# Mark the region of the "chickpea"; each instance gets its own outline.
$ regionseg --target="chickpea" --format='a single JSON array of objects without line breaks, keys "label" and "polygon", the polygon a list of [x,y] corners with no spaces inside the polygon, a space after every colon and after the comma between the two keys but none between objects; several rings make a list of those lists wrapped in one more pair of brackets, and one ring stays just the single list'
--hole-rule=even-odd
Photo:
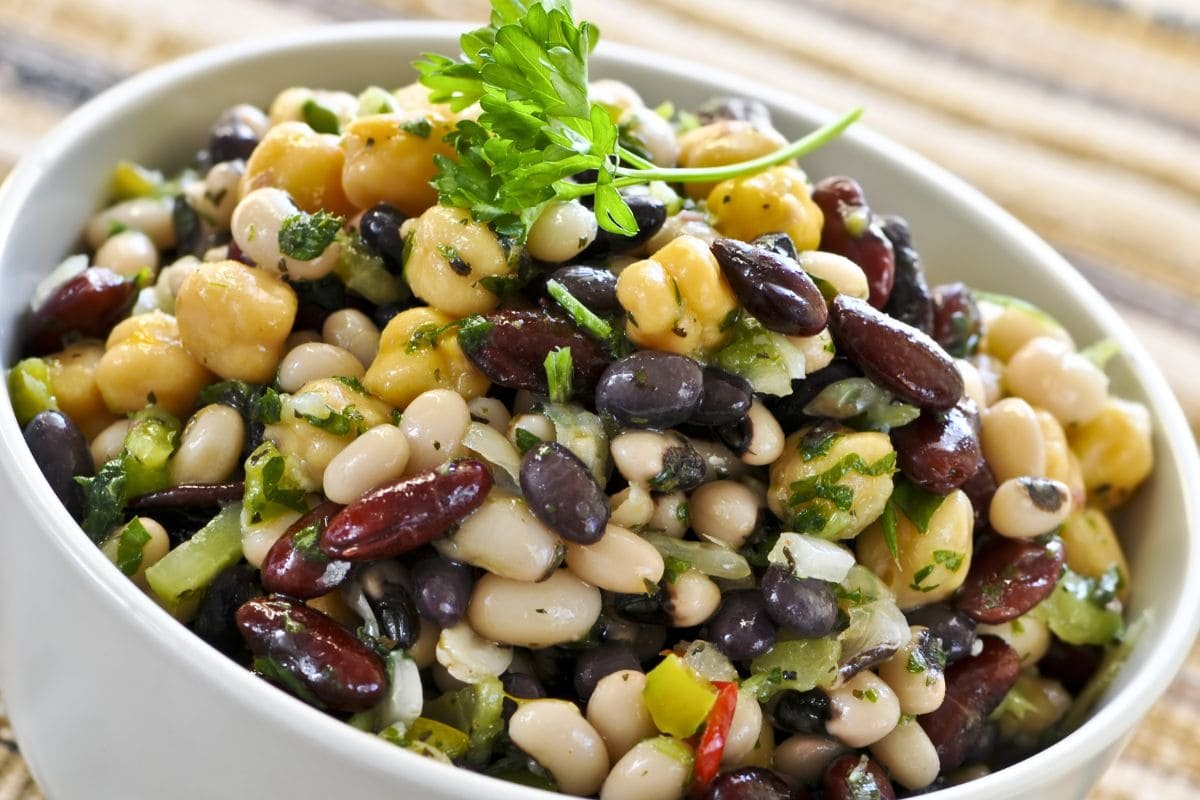
[{"label": "chickpea", "polygon": [[239,194],[244,197],[257,188],[273,187],[286,191],[300,208],[309,214],[323,209],[339,216],[351,216],[356,210],[346,196],[342,186],[342,175],[345,158],[337,136],[318,133],[302,122],[283,122],[270,129],[257,146],[247,162],[239,187]]},{"label": "chickpea", "polygon": [[273,274],[232,261],[200,264],[184,281],[175,303],[180,337],[188,353],[224,379],[238,379],[256,383],[267,383],[273,378],[296,313],[298,304],[294,291]]},{"label": "chickpea", "polygon": [[46,358],[48,365],[51,387],[59,409],[75,423],[86,438],[92,439],[111,424],[117,418],[108,408],[96,380],[97,368],[104,354],[104,345],[94,340],[85,340],[76,343],[62,351]]},{"label": "chickpea", "polygon": [[157,273],[159,262],[159,253],[151,239],[139,230],[127,230],[109,237],[97,250],[93,260],[95,265],[106,267],[119,274],[129,277],[134,277],[147,268],[152,274]]},{"label": "chickpea", "polygon": [[361,117],[349,123],[344,130],[341,145],[345,158],[341,181],[347,197],[357,208],[368,208],[380,202],[388,202],[407,216],[414,217],[437,203],[437,191],[429,184],[436,172],[434,156],[455,158],[455,149],[443,139],[455,128],[457,120],[447,106],[431,107]]},{"label": "chickpea", "polygon": [[420,393],[437,388],[446,388],[457,392],[466,399],[482,396],[491,384],[464,355],[453,332],[439,336],[434,344],[411,347],[414,333],[419,329],[441,328],[452,321],[450,317],[431,308],[419,307],[404,311],[390,321],[381,336],[379,353],[366,372],[363,383],[374,394],[400,409],[405,409]]},{"label": "chickpea", "polygon": [[762,234],[781,231],[787,233],[800,251],[813,250],[818,246],[824,217],[819,207],[812,201],[806,175],[796,167],[779,166],[751,176],[729,179],[717,185],[708,196],[708,209],[716,218],[715,228],[724,236],[750,241]]},{"label": "chickpea", "polygon": [[1074,349],[1074,344],[1068,332],[1051,318],[1040,312],[1017,305],[1007,306],[998,309],[987,303],[980,303],[980,309],[985,319],[983,336],[980,342],[980,351],[1007,363],[1027,342],[1039,337],[1048,337]]},{"label": "chickpea", "polygon": [[738,302],[709,248],[702,240],[689,236],[682,236],[672,241],[648,259],[634,263],[622,272],[617,283],[618,300],[628,313],[627,332],[634,342],[644,347],[691,355],[716,349],[729,337],[728,331],[722,329],[730,314],[738,308]]},{"label": "chickpea", "polygon": [[1154,460],[1149,411],[1140,403],[1110,397],[1100,412],[1086,423],[1071,429],[1068,435],[1071,448],[1079,459],[1088,496],[1089,503],[1107,511],[1124,504],[1150,473]]},{"label": "chickpea", "polygon": [[[788,141],[774,129],[760,129],[750,122],[741,120],[720,120],[692,129],[679,137],[678,163],[681,167],[692,168],[722,166],[738,163],[772,153],[785,147]],[[696,200],[709,196],[715,184],[711,182],[688,183],[685,188],[689,197]]]},{"label": "chickpea", "polygon": [[186,349],[175,317],[157,311],[126,319],[113,328],[106,344],[106,351],[96,367],[95,380],[108,408],[118,414],[143,409],[152,394],[159,405],[178,417],[186,416],[194,406],[201,389],[213,380],[213,375]]},{"label": "chickpea", "polygon": [[1044,409],[1036,408],[1035,412],[1041,430],[1046,456],[1046,464],[1045,473],[1046,477],[1059,481],[1068,486],[1074,504],[1082,507],[1086,494],[1086,490],[1082,482],[1080,473],[1073,468],[1072,457],[1064,428],[1055,417]]},{"label": "chickpea", "polygon": [[506,253],[494,234],[486,224],[474,221],[468,210],[435,205],[420,216],[410,236],[411,251],[404,269],[405,278],[414,294],[436,308],[455,317],[488,312],[496,308],[500,298],[485,286],[485,278],[502,278],[510,274]]},{"label": "chickpea", "polygon": [[[852,538],[878,518],[891,494],[895,455],[887,435],[875,432],[835,431],[828,438],[815,443],[806,439],[812,429],[801,429],[786,439],[781,457],[770,467],[770,484],[767,495],[769,509],[796,532],[818,534],[825,538]],[[849,488],[850,508],[844,509],[824,498],[796,492],[793,483],[813,484],[821,477],[835,485]]]},{"label": "chickpea", "polygon": [[613,79],[602,79],[589,82],[588,89],[588,96],[590,101],[603,107],[608,110],[613,122],[618,122],[624,114],[645,107],[644,101],[636,90],[624,82]]},{"label": "chickpea", "polygon": [[1105,512],[1099,509],[1089,508],[1074,511],[1068,518],[1060,533],[1064,543],[1067,565],[1075,572],[1086,576],[1098,578],[1115,568],[1122,579],[1117,594],[1123,601],[1128,598],[1130,573],[1127,561],[1119,540]]},{"label": "chickpea", "polygon": [[1055,338],[1039,337],[1026,342],[1009,360],[1005,374],[1005,382],[1012,393],[1025,398],[1032,404],[1046,409],[1065,425],[1086,422],[1101,411],[1107,398],[1108,378],[1100,368],[1086,357],[1074,351],[1071,345]]},{"label": "chickpea", "polygon": [[280,234],[287,219],[301,213],[289,194],[277,188],[265,187],[248,192],[238,203],[231,218],[231,230],[235,243],[262,270],[301,280],[317,280],[329,274],[337,264],[341,253],[341,245],[333,241],[315,258],[302,260],[285,254],[280,245]]}]

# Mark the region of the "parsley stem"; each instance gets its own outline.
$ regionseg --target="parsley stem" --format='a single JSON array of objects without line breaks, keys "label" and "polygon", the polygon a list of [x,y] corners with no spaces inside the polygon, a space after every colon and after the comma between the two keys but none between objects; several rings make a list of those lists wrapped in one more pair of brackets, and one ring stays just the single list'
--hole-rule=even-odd
[{"label": "parsley stem", "polygon": [[551,279],[546,284],[547,291],[562,308],[568,312],[576,323],[586,331],[601,340],[606,340],[613,334],[610,324],[595,314],[576,298],[558,281]]},{"label": "parsley stem", "polygon": [[644,158],[638,154],[622,146],[618,146],[618,155],[622,161],[640,169],[657,169],[658,167],[654,162],[648,159]]}]

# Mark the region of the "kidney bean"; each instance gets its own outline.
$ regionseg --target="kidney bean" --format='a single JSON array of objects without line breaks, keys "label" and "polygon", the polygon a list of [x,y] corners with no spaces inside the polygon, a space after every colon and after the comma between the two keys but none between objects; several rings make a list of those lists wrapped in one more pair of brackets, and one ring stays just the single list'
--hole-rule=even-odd
[{"label": "kidney bean", "polygon": [[838,604],[830,584],[825,581],[813,578],[798,578],[782,565],[772,564],[763,575],[761,589],[766,605],[766,610],[774,622],[804,638],[821,638],[832,632],[838,620]]},{"label": "kidney bean", "polygon": [[34,355],[42,355],[62,349],[65,338],[72,334],[88,338],[105,338],[112,327],[131,307],[135,294],[135,283],[104,267],[91,267],[61,284],[32,315],[27,332],[26,349]]},{"label": "kidney bean", "polygon": [[261,565],[261,578],[264,588],[270,593],[282,594],[301,599],[308,599],[320,596],[334,590],[346,580],[351,568],[349,561],[330,558],[317,547],[321,533],[343,506],[327,501],[314,508],[294,522],[269,550]]},{"label": "kidney bean", "polygon": [[938,494],[947,494],[958,488],[977,473],[983,458],[979,440],[969,418],[960,408],[955,407],[943,412],[923,411],[920,417],[911,423],[891,431],[891,438],[897,452],[897,464],[905,476],[920,488]]},{"label": "kidney bean", "polygon": [[1030,611],[1053,591],[1063,571],[1064,555],[1061,541],[1055,539],[1049,544],[994,536],[976,549],[969,572],[957,601],[957,606],[978,622],[989,624],[1008,622]]},{"label": "kidney bean", "polygon": [[579,264],[561,267],[548,275],[546,280],[555,280],[586,307],[598,315],[605,316],[623,313],[616,294],[617,275],[603,267]]},{"label": "kidney bean", "polygon": [[365,597],[378,622],[382,636],[392,641],[395,648],[407,650],[415,644],[420,634],[420,616],[416,603],[407,588],[401,584],[392,580],[370,581],[364,571],[362,583]]},{"label": "kidney bean", "polygon": [[150,511],[160,509],[172,509],[214,507],[241,501],[245,491],[245,481],[236,481],[218,484],[184,484],[145,494],[131,499],[127,505],[130,511]]},{"label": "kidney bean", "polygon": [[695,112],[700,123],[705,125],[722,120],[737,120],[750,122],[757,128],[772,128],[771,114],[764,104],[755,99],[740,97],[714,97],[701,104]]},{"label": "kidney bean", "polygon": [[493,485],[491,474],[483,463],[472,459],[463,459],[448,463],[430,471],[372,490],[337,514],[321,535],[320,547],[329,557],[354,561],[371,561],[398,555],[411,551],[441,535],[453,524],[480,506]]},{"label": "kidney bean", "polygon": [[925,626],[929,631],[930,635],[938,639],[947,663],[952,663],[968,655],[976,640],[976,622],[965,612],[940,603],[925,606],[906,613],[906,617],[910,625]]},{"label": "kidney bean", "polygon": [[768,329],[786,335],[806,336],[818,334],[825,326],[829,314],[825,301],[812,278],[795,262],[770,249],[723,237],[712,242],[711,249],[731,287],[746,309]]},{"label": "kidney bean", "polygon": [[630,209],[637,224],[637,232],[632,236],[626,236],[608,231],[601,227],[592,243],[580,253],[579,258],[589,259],[627,252],[643,245],[661,229],[668,216],[666,205],[660,199],[648,194],[624,194],[623,198]]},{"label": "kidney bean", "polygon": [[211,128],[208,151],[213,164],[239,159],[247,160],[259,142],[256,132],[232,110],[227,110],[221,114]]},{"label": "kidney bean", "polygon": [[566,447],[554,442],[541,442],[530,448],[522,459],[520,471],[520,486],[530,509],[537,518],[569,541],[581,544],[594,544],[604,534],[610,515],[609,500],[586,465]]},{"label": "kidney bean", "polygon": [[912,244],[911,233],[906,220],[896,215],[884,215],[881,219],[883,233],[892,244],[895,258],[895,275],[892,289],[884,311],[895,318],[927,334],[933,334],[933,303],[932,294],[925,279],[924,270],[918,252]]},{"label": "kidney bean", "polygon": [[586,702],[591,696],[598,682],[609,674],[623,670],[641,670],[640,662],[628,645],[621,642],[607,642],[580,652],[575,663],[574,686],[579,698]]},{"label": "kidney bean", "polygon": [[830,305],[829,327],[838,349],[859,366],[867,375],[895,393],[898,398],[924,408],[943,410],[953,407],[963,395],[964,387],[962,378],[952,359],[935,342],[915,328],[893,319],[860,300],[840,294]]},{"label": "kidney bean", "polygon": [[79,520],[83,518],[84,504],[83,490],[74,478],[93,475],[94,469],[93,460],[87,441],[76,425],[64,414],[56,410],[47,410],[39,413],[28,422],[23,431],[23,437],[44,477],[58,498],[74,519]]},{"label": "kidney bean", "polygon": [[703,796],[703,800],[807,800],[810,796],[805,789],[792,789],[787,782],[772,770],[762,767],[743,767],[722,773],[715,778],[707,791]]},{"label": "kidney bean", "polygon": [[703,372],[703,386],[702,397],[699,405],[688,421],[691,424],[712,427],[734,424],[745,419],[753,401],[753,386],[743,378],[713,367],[704,367]]},{"label": "kidney bean", "polygon": [[461,327],[457,337],[463,350],[471,360],[492,382],[508,388],[523,389],[543,394],[549,392],[544,364],[547,354],[557,348],[569,348],[572,354],[573,386],[576,394],[587,395],[591,393],[610,362],[600,345],[577,329],[568,321],[534,310],[504,310],[487,315],[481,321]]},{"label": "kidney bean", "polygon": [[245,646],[237,626],[235,616],[238,608],[251,599],[262,595],[262,590],[257,580],[256,570],[248,564],[242,563],[228,568],[219,573],[205,592],[191,626],[194,633],[209,644],[226,655],[234,655]]},{"label": "kidney bean", "polygon": [[605,370],[596,387],[596,406],[600,412],[611,416],[623,424],[635,427],[668,429],[686,421],[700,405],[703,391],[703,372],[698,363],[689,357],[660,351],[645,350],[636,352],[613,363]]},{"label": "kidney bean", "polygon": [[440,557],[434,557],[419,562],[412,568],[412,580],[417,610],[420,614],[443,628],[451,627],[460,621],[466,612],[470,600],[474,577],[472,569],[467,565]]},{"label": "kidney bean", "polygon": [[816,419],[804,413],[804,408],[825,388],[835,382],[848,378],[862,376],[862,370],[844,358],[835,358],[828,366],[802,379],[792,381],[792,394],[782,397],[763,395],[764,403],[784,429],[790,432]]},{"label": "kidney bean", "polygon": [[1092,645],[1071,645],[1054,636],[1046,653],[1037,663],[1038,671],[1042,676],[1060,681],[1067,690],[1073,694],[1077,694],[1093,676],[1099,667],[1105,652],[1103,647]]},{"label": "kidney bean", "polygon": [[732,660],[748,660],[769,650],[775,643],[777,635],[776,627],[768,613],[762,591],[755,589],[745,589],[724,593],[721,604],[707,623],[708,639],[723,653]]},{"label": "kidney bean", "polygon": [[812,199],[821,209],[824,215],[820,249],[845,256],[862,268],[868,280],[870,305],[878,309],[885,307],[893,287],[895,271],[895,256],[892,244],[885,234],[882,226],[867,205],[861,186],[850,177],[829,177],[817,183],[812,194]]},{"label": "kidney bean", "polygon": [[[387,670],[382,660],[352,633],[327,616],[301,603],[283,598],[249,600],[236,613],[237,624],[249,648],[257,657],[271,659],[274,668],[284,672],[307,690],[302,698],[334,710],[348,712],[365,711],[382,699],[388,687]],[[291,689],[292,680],[284,687]]]},{"label": "kidney bean", "polygon": [[1016,682],[1020,669],[1020,658],[1014,649],[997,636],[981,636],[982,649],[978,655],[963,659],[949,666],[945,672],[946,688],[945,699],[937,710],[918,717],[918,721],[929,737],[937,752],[943,772],[954,770],[963,763],[965,755],[980,738],[989,716]]},{"label": "kidney bean", "polygon": [[774,726],[792,733],[824,733],[826,721],[830,718],[830,703],[828,695],[822,690],[815,689],[804,692],[793,690],[786,690],[779,695],[771,715]]},{"label": "kidney bean", "polygon": [[981,460],[978,468],[975,474],[960,486],[971,502],[974,511],[975,523],[975,531],[980,531],[986,528],[988,524],[988,513],[991,501],[996,491],[997,487],[993,474],[986,460]]},{"label": "kidney bean", "polygon": [[883,768],[868,755],[848,754],[839,757],[832,762],[826,770],[822,782],[826,800],[859,800],[870,797],[874,800],[895,800],[896,795],[894,787]]},{"label": "kidney bean", "polygon": [[389,270],[394,273],[399,273],[403,265],[404,241],[400,234],[400,227],[407,219],[400,210],[385,202],[379,202],[363,213],[359,223],[359,230],[363,243],[372,251],[381,257]]},{"label": "kidney bean", "polygon": [[932,336],[950,355],[961,358],[973,354],[977,348],[982,329],[982,317],[969,288],[964,283],[950,283],[935,287],[933,291],[933,327]]}]

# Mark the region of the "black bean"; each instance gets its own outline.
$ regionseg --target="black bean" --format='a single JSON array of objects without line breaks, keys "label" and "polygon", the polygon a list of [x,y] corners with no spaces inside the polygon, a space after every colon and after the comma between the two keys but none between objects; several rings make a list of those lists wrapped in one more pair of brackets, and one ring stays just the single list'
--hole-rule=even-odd
[{"label": "black bean", "polygon": [[933,302],[931,292],[926,281],[920,257],[911,240],[911,233],[907,223],[902,217],[886,215],[881,218],[883,233],[892,244],[895,257],[895,272],[892,290],[883,311],[895,318],[927,334],[933,334]]},{"label": "black bean", "polygon": [[662,469],[647,482],[650,488],[654,492],[667,493],[679,490],[688,491],[700,485],[706,473],[707,465],[703,456],[686,440],[680,439],[677,444],[664,450],[662,458]]},{"label": "black bean", "polygon": [[554,280],[563,286],[574,297],[590,310],[599,315],[604,316],[622,313],[622,308],[618,301],[616,291],[617,275],[603,267],[578,264],[561,267],[548,275],[546,280]]},{"label": "black bean", "polygon": [[76,521],[82,519],[84,507],[83,491],[74,478],[90,476],[94,471],[93,459],[86,439],[69,417],[56,410],[46,410],[39,413],[28,422],[23,431],[25,441],[46,480],[61,502]]},{"label": "black bean", "polygon": [[703,392],[701,402],[689,420],[690,424],[705,426],[720,426],[737,422],[745,418],[751,406],[753,397],[753,386],[743,378],[713,367],[705,367],[703,371]]},{"label": "black bean", "polygon": [[636,427],[671,428],[686,421],[699,406],[703,392],[703,372],[698,363],[689,357],[672,353],[646,350],[636,352],[610,365],[602,375],[596,389],[596,408],[624,424]]},{"label": "black bean", "polygon": [[505,698],[503,702],[503,718],[507,721],[517,709],[519,705],[509,697],[526,699],[537,699],[547,697],[546,689],[540,680],[535,675],[519,672],[505,672],[500,678],[505,694],[510,696]]},{"label": "black bean", "polygon": [[753,422],[748,415],[738,420],[718,427],[714,429],[718,439],[736,455],[740,457],[748,451],[753,437]]},{"label": "black bean", "polygon": [[940,641],[943,654],[947,663],[952,663],[968,655],[974,645],[976,638],[976,622],[965,612],[940,603],[929,605],[907,612],[906,617],[910,625],[923,626],[929,630],[931,636]]},{"label": "black bean", "polygon": [[259,142],[258,136],[252,128],[240,119],[230,108],[221,114],[211,128],[209,147],[210,158],[213,164],[239,159],[248,159]]},{"label": "black bean", "polygon": [[743,767],[722,773],[715,778],[707,791],[703,796],[703,800],[807,800],[809,794],[803,789],[793,790],[786,781],[772,770],[762,767]]},{"label": "black bean", "polygon": [[779,694],[770,715],[774,726],[790,733],[824,733],[826,721],[830,718],[830,702],[827,694],[818,688],[807,691],[787,690]]},{"label": "black bean", "polygon": [[707,623],[709,640],[723,653],[732,660],[748,660],[769,650],[775,643],[777,634],[776,627],[767,611],[762,592],[756,589],[745,589],[725,593],[720,606]]},{"label": "black bean", "polygon": [[400,234],[400,227],[407,219],[400,210],[385,202],[380,202],[363,213],[359,225],[360,235],[365,246],[381,257],[390,271],[397,274],[402,269],[403,261],[404,241]]},{"label": "black bean", "polygon": [[785,431],[792,431],[809,423],[816,419],[804,413],[804,408],[825,388],[835,382],[848,378],[862,376],[862,370],[844,358],[835,358],[828,366],[803,378],[793,381],[791,394],[781,397],[766,394],[763,399],[766,406],[772,413]]},{"label": "black bean", "polygon": [[966,357],[973,354],[977,349],[982,330],[982,317],[969,288],[964,283],[951,283],[935,287],[933,291],[933,329],[932,336],[951,356]]},{"label": "black bean", "polygon": [[726,238],[715,240],[710,247],[731,287],[747,310],[769,330],[787,335],[808,336],[818,334],[825,326],[829,313],[824,298],[813,280],[796,262],[773,250]]},{"label": "black bean", "polygon": [[640,661],[626,644],[619,642],[605,642],[598,646],[581,651],[575,661],[574,684],[578,697],[585,702],[590,698],[598,682],[609,674],[623,670],[640,670]]},{"label": "black bean", "polygon": [[472,569],[467,565],[440,557],[434,557],[419,562],[412,567],[412,581],[417,610],[425,617],[443,628],[451,627],[461,620],[467,609],[474,580]]},{"label": "black bean", "polygon": [[403,311],[412,306],[412,303],[408,301],[402,301],[394,303],[386,304],[378,306],[371,312],[372,320],[379,329],[382,331],[393,318]]},{"label": "black bean", "polygon": [[256,570],[248,564],[242,563],[230,567],[219,573],[204,594],[191,627],[194,633],[213,647],[227,655],[234,655],[243,649],[244,643],[236,625],[235,616],[237,609],[249,600],[262,595],[262,591],[256,579]]},{"label": "black bean", "polygon": [[1074,645],[1066,643],[1054,636],[1046,653],[1037,665],[1039,673],[1045,677],[1056,679],[1072,694],[1078,694],[1099,668],[1105,652],[1103,647],[1090,645]]},{"label": "black bean", "polygon": [[649,194],[636,194],[630,193],[623,196],[633,215],[638,227],[637,233],[632,236],[624,236],[600,228],[594,241],[579,254],[579,258],[589,259],[624,253],[643,245],[661,229],[668,215],[665,203]]},{"label": "black bean", "polygon": [[701,104],[696,110],[696,116],[703,125],[722,120],[737,120],[749,122],[758,128],[770,129],[772,125],[770,112],[762,102],[756,99],[740,97],[714,97]]},{"label": "black bean", "polygon": [[814,578],[797,578],[788,568],[773,563],[765,572],[762,579],[761,589],[768,614],[777,625],[794,632],[801,637],[811,639],[821,638],[833,631],[838,619],[838,606],[835,594],[828,582]]},{"label": "black bean", "polygon": [[603,536],[610,516],[609,500],[586,465],[569,449],[555,442],[541,442],[530,448],[523,457],[520,469],[520,484],[529,508],[538,519],[568,540],[581,544],[593,544]]},{"label": "black bean", "polygon": [[613,611],[621,618],[645,625],[670,626],[672,619],[666,604],[668,599],[666,593],[661,589],[651,594],[616,594],[612,596]]},{"label": "black bean", "polygon": [[601,617],[598,625],[601,637],[605,641],[624,642],[641,662],[657,660],[666,642],[667,629],[664,625],[633,623],[617,614],[610,614],[607,610]]},{"label": "black bean", "polygon": [[977,473],[983,459],[980,443],[970,419],[962,409],[955,407],[943,412],[925,410],[917,420],[891,431],[891,438],[897,453],[897,464],[905,476],[919,487],[935,494],[947,494],[960,487]]}]

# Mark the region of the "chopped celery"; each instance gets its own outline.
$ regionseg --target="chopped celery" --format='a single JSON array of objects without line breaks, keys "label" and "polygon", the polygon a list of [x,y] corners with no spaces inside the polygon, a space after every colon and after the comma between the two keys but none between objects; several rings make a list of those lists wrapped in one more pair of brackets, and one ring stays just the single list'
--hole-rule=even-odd
[{"label": "chopped celery", "polygon": [[147,569],[145,575],[151,589],[168,610],[173,612],[188,601],[199,596],[222,571],[238,562],[242,556],[241,526],[239,521],[240,509],[236,504],[225,508],[194,536],[169,552],[159,561]]},{"label": "chopped celery", "polygon": [[337,238],[341,246],[339,259],[333,271],[345,286],[376,305],[384,305],[397,302],[410,296],[410,292],[401,278],[387,270],[382,259],[367,250],[357,235],[340,234]]},{"label": "chopped celery", "polygon": [[1056,328],[1065,330],[1064,326],[1054,317],[1047,312],[1027,301],[1010,295],[972,288],[971,293],[975,300],[987,302],[1006,308],[1011,308],[1024,312],[1030,316]]},{"label": "chopped celery", "polygon": [[363,90],[358,96],[358,107],[357,116],[366,116],[389,113],[396,111],[398,107],[397,103],[391,93],[381,87],[372,85]]},{"label": "chopped celery", "polygon": [[554,425],[557,442],[568,448],[587,466],[602,488],[606,485],[608,475],[609,441],[599,417],[574,403],[547,403],[542,410]]},{"label": "chopped celery", "polygon": [[23,426],[39,413],[46,410],[57,410],[58,406],[54,395],[48,362],[40,358],[27,358],[15,364],[9,373],[7,382],[13,409],[19,424]]},{"label": "chopped celery", "polygon": [[890,403],[892,394],[865,377],[853,377],[833,382],[820,391],[803,409],[806,414],[842,420],[853,417],[876,405]]},{"label": "chopped celery", "polygon": [[150,406],[136,413],[131,426],[125,438],[122,465],[126,474],[125,497],[131,498],[162,489],[170,485],[168,462],[178,444],[181,424],[173,415],[156,406]]},{"label": "chopped celery", "polygon": [[738,580],[749,577],[752,569],[746,559],[738,553],[711,542],[678,539],[655,532],[646,532],[641,536],[648,542],[655,547],[664,558],[673,558],[686,563],[692,568],[707,575],[730,580]]},{"label": "chopped celery", "polygon": [[390,726],[379,733],[381,737],[392,743],[423,755],[432,755],[431,750],[452,760],[462,758],[468,751],[469,739],[466,733],[450,725],[425,717],[420,717],[406,728],[398,724]]},{"label": "chopped celery", "polygon": [[143,197],[150,197],[159,196],[159,192],[165,181],[163,174],[155,170],[150,170],[136,163],[126,160],[120,160],[116,165],[111,176],[111,188],[113,201],[121,201]]},{"label": "chopped celery", "polygon": [[752,675],[771,675],[778,670],[778,690],[795,689],[799,691],[807,691],[814,688],[831,686],[837,676],[841,645],[836,637],[831,636],[819,639],[800,639],[778,642],[767,652],[753,659],[751,666]]},{"label": "chopped celery", "polygon": [[735,323],[731,339],[716,355],[713,363],[720,368],[744,378],[751,383],[756,392],[785,396],[792,393],[792,380],[805,377],[805,361],[803,353],[784,336],[767,330],[756,320],[743,313]]},{"label": "chopped celery", "polygon": [[499,679],[492,677],[459,690],[445,693],[440,697],[425,704],[424,713],[428,718],[455,728],[468,735],[468,745],[465,758],[469,763],[480,766],[488,762],[494,742],[504,729],[502,716],[504,692]]},{"label": "chopped celery", "polygon": [[245,492],[242,504],[246,510],[249,524],[257,524],[274,518],[288,510],[306,512],[305,493],[288,469],[285,459],[272,441],[266,440],[254,450],[245,462]]},{"label": "chopped celery", "polygon": [[1047,624],[1053,633],[1065,642],[1078,645],[1103,645],[1111,643],[1124,630],[1120,602],[1115,599],[1118,579],[1092,578],[1084,576],[1067,569],[1053,592],[1031,612]]},{"label": "chopped celery", "polygon": [[672,653],[647,674],[643,697],[650,714],[657,728],[662,732],[682,738],[692,735],[705,721],[717,697],[717,690],[710,682],[699,675],[680,657]]}]

